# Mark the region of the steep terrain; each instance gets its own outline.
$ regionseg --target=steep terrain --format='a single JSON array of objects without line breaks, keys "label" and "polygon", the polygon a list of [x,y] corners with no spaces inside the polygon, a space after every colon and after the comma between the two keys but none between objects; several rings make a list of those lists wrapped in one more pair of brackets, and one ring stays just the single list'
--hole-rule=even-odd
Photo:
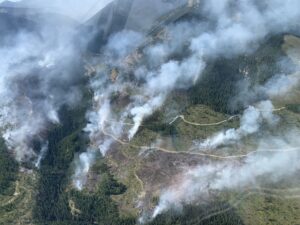
[{"label": "steep terrain", "polygon": [[[202,30],[217,25],[216,19],[206,24],[211,15],[199,9],[203,5],[198,1],[163,1],[157,0],[143,4],[136,0],[116,0],[107,6],[82,26],[61,15],[45,14],[27,9],[0,8],[0,39],[1,51],[21,52],[16,44],[25,34],[33,40],[38,53],[21,58],[19,62],[10,64],[4,72],[11,72],[15,76],[26,74],[8,81],[16,86],[12,100],[1,104],[2,108],[8,107],[12,115],[18,115],[15,123],[4,123],[8,114],[1,113],[1,121],[6,126],[1,126],[0,161],[0,224],[118,225],[141,224],[157,225],[192,224],[239,224],[243,225],[284,224],[296,225],[300,220],[300,169],[297,165],[299,158],[298,138],[300,127],[300,39],[293,30],[271,33],[245,47],[252,47],[240,52],[233,47],[223,44],[221,53],[210,46],[215,55],[203,55],[204,65],[198,78],[179,79],[189,75],[191,65],[180,67],[191,61],[200,63],[200,56],[189,49],[189,42],[195,43],[196,37]],[[13,135],[5,135],[7,131],[27,131],[27,120],[35,130],[24,135],[24,151],[31,150],[29,156],[19,159],[19,150]],[[161,75],[169,65],[172,76],[164,76],[155,83],[157,74]],[[69,32],[60,32],[63,26],[70,28],[75,37],[65,38]],[[47,30],[39,19],[47,17]],[[47,60],[54,55],[57,64]],[[233,21],[239,21],[241,15],[236,14]],[[23,52],[34,50],[32,44]],[[174,80],[178,70],[181,74]],[[63,43],[57,41],[63,36]],[[146,113],[139,116],[144,108]]]}]

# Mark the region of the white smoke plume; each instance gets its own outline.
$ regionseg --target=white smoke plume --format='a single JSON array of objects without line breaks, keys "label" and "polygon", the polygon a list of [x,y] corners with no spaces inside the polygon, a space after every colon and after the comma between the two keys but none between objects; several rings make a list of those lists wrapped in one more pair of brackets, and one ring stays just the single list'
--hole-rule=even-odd
[{"label": "white smoke plume", "polygon": [[[219,1],[201,1],[198,11],[207,20],[200,22],[192,20],[178,23],[165,27],[166,37],[145,48],[140,52],[135,49],[143,42],[144,34],[130,30],[125,30],[111,36],[99,60],[109,65],[109,68],[101,69],[96,65],[93,71],[97,74],[92,78],[91,86],[95,96],[94,107],[88,115],[89,123],[86,130],[90,132],[91,145],[97,145],[98,148],[107,138],[111,144],[117,139],[126,137],[130,140],[134,137],[143,121],[163,105],[166,98],[174,89],[191,87],[198,80],[208,60],[220,57],[229,57],[254,51],[262,40],[271,34],[287,32],[296,27],[300,14],[296,8],[300,6],[299,2],[295,0],[285,1],[274,0],[270,1],[238,1],[233,4],[230,0],[226,0],[221,2]],[[248,134],[256,132],[266,115],[251,107],[245,112],[253,117],[253,121],[247,121],[248,117],[245,116],[242,127],[237,130],[230,130],[217,137],[228,141],[237,140]],[[125,106],[117,106],[123,110],[111,110],[109,116],[102,114],[102,107],[107,107],[107,104],[111,104],[111,100],[116,94],[124,96]],[[110,82],[113,76],[111,68],[117,67],[118,75]],[[134,125],[131,129],[123,125],[131,119]],[[178,54],[185,55],[176,60],[171,57]],[[156,0],[154,4],[164,6],[163,1]],[[127,16],[134,19],[140,14]],[[125,73],[129,70],[134,77]],[[247,124],[253,130],[248,130]],[[140,0],[139,5],[145,4]],[[126,26],[134,29],[135,26]],[[105,125],[102,124],[105,117]],[[283,18],[277,15],[284,15]]]},{"label": "white smoke plume", "polygon": [[[225,190],[241,190],[245,188],[254,188],[260,185],[259,178],[266,178],[270,182],[276,182],[288,176],[290,176],[300,169],[299,160],[300,155],[299,140],[297,137],[299,131],[294,130],[282,136],[282,138],[269,137],[261,141],[256,153],[248,155],[241,163],[231,161],[210,163],[205,165],[200,165],[194,168],[189,169],[183,174],[175,185],[169,187],[162,192],[159,203],[153,212],[152,218],[172,208],[180,208],[186,204],[191,204],[197,202],[200,198],[204,199],[209,198],[211,193],[216,193]],[[264,151],[274,151],[272,153]]]},{"label": "white smoke plume", "polygon": [[[154,43],[148,40],[144,43],[151,43],[142,50],[137,49],[143,42],[146,33],[141,33],[142,28],[137,31],[125,30],[111,36],[107,44],[102,50],[99,58],[95,57],[93,64],[95,74],[90,83],[91,88],[94,93],[94,107],[88,115],[89,123],[86,130],[90,133],[91,144],[98,147],[108,139],[112,142],[126,138],[130,140],[135,136],[144,119],[161,107],[169,94],[175,89],[191,87],[201,77],[201,73],[205,68],[206,63],[216,58],[221,57],[229,58],[237,55],[251,53],[256,49],[262,41],[271,35],[292,31],[297,27],[300,16],[299,8],[300,2],[296,0],[282,1],[278,0],[248,1],[236,1],[228,0],[222,1],[209,0],[201,2],[199,8],[195,9],[195,13],[201,15],[205,20],[200,22],[195,20],[179,22],[166,27],[163,31],[167,34],[160,38]],[[253,121],[247,121],[246,117],[243,126],[237,130],[232,130],[222,135],[221,139],[237,140],[256,131],[260,127],[262,119],[268,120],[268,115],[257,111],[250,107],[247,112],[253,116]],[[101,107],[105,107],[110,104],[110,116],[102,115]],[[146,1],[139,1],[139,9],[144,11],[143,5],[147,6]],[[153,4],[164,6],[165,1],[155,0]],[[126,125],[132,121],[134,125],[130,128]],[[120,100],[114,103],[116,95]],[[129,17],[136,18],[141,13]],[[248,130],[247,125],[251,126],[252,131]],[[127,28],[134,28],[134,26],[127,26]],[[168,3],[169,8],[173,3]],[[102,123],[105,117],[105,125]]]},{"label": "white smoke plume", "polygon": [[264,121],[270,125],[274,125],[278,122],[279,118],[273,114],[274,107],[270,100],[257,103],[256,107],[250,106],[245,110],[240,120],[240,126],[238,129],[232,128],[225,131],[222,131],[205,140],[205,141],[199,144],[199,149],[214,149],[222,145],[235,144],[241,140],[242,138],[255,133],[259,131]]},{"label": "white smoke plume", "polygon": [[[122,138],[127,131],[127,139],[131,140],[137,132],[141,124],[145,118],[153,114],[164,102],[168,95],[178,84],[182,88],[191,86],[196,82],[204,66],[199,53],[196,53],[181,61],[170,60],[163,64],[155,70],[150,70],[142,65],[134,71],[136,82],[142,81],[142,85],[138,86],[126,79],[125,74],[122,74],[122,70],[126,71],[128,68],[124,65],[124,57],[128,55],[137,48],[139,43],[142,43],[142,34],[131,31],[122,32],[115,35],[110,39],[103,54],[107,58],[103,59],[115,66],[121,65],[120,74],[117,80],[113,82],[109,81],[111,75],[100,72],[91,80],[91,86],[94,92],[94,110],[87,114],[89,122],[85,130],[90,134],[91,145],[96,145],[104,155],[108,149],[108,144],[115,142],[114,138]],[[134,94],[130,96],[130,102],[115,114],[111,109],[108,114],[106,109],[111,108],[110,104],[111,100],[116,93],[126,94],[126,92],[133,92]],[[131,117],[134,124],[130,129],[123,126]],[[101,147],[105,143],[105,152]],[[107,133],[111,135],[112,137],[108,136]],[[147,58],[146,60],[152,60]]]},{"label": "white smoke plume", "polygon": [[36,161],[35,166],[38,168],[40,168],[41,162],[45,157],[47,153],[48,149],[48,147],[49,143],[47,142],[43,144],[41,148],[40,152]]},{"label": "white smoke plume", "polygon": [[[162,192],[158,206],[154,210],[152,218],[173,207],[180,208],[185,204],[190,204],[198,201],[199,199],[209,197],[210,193],[230,189],[236,190],[259,185],[259,177],[267,177],[268,181],[275,182],[299,170],[299,152],[298,129],[280,137],[261,139],[261,143],[255,154],[250,154],[239,163],[226,162],[222,163],[218,162],[199,166],[187,170],[176,183]],[[245,52],[252,51],[261,39],[271,34],[285,32],[296,26],[294,18],[299,18],[299,11],[291,8],[300,6],[298,1],[275,1],[239,1],[233,6],[228,3],[233,1],[205,1],[206,10],[209,16],[216,21],[216,32],[206,33],[194,39],[194,49],[198,49],[213,57],[223,56],[228,57]],[[260,131],[264,120],[269,126],[273,126],[278,122],[278,118],[273,114],[273,104],[269,101],[262,101],[258,105],[247,107],[241,119],[241,126],[237,129],[231,129],[219,133],[205,141],[202,145],[214,148],[220,145],[235,143],[246,136]],[[299,76],[294,75],[276,75],[263,86],[255,87],[254,90],[244,89],[244,93],[241,98],[248,105],[250,98],[257,98],[258,94],[264,93],[267,97],[274,98],[286,94],[299,83]],[[283,20],[275,19],[278,14],[287,15]],[[237,6],[236,13],[231,14],[229,8]],[[264,152],[275,150],[272,154]]]},{"label": "white smoke plume", "polygon": [[261,85],[255,85],[254,87],[250,85],[250,80],[246,79],[239,83],[238,86],[239,91],[237,96],[236,96],[231,100],[230,104],[233,109],[239,104],[246,107],[254,102],[256,102],[262,98],[267,99],[275,99],[288,98],[289,94],[291,94],[295,88],[299,86],[300,82],[300,76],[299,72],[287,75],[283,74],[277,74],[270,78],[265,84]]},{"label": "white smoke plume", "polygon": [[300,79],[300,74],[298,73],[293,73],[295,74],[287,75],[276,75],[271,78],[264,86],[263,88],[265,92],[271,98],[281,97],[284,96],[293,90],[293,88],[297,87],[299,85]]},{"label": "white smoke plume", "polygon": [[73,176],[73,183],[76,189],[81,190],[83,189],[83,185],[86,183],[87,179],[87,175],[89,171],[90,167],[90,165],[94,163],[95,159],[95,151],[91,149],[90,149],[86,152],[82,153],[79,155],[77,160],[75,160],[75,173]]},{"label": "white smoke plume", "polygon": [[[43,140],[46,136],[48,127],[52,124],[59,124],[58,110],[64,105],[74,106],[81,98],[79,84],[83,77],[77,72],[80,59],[80,52],[79,45],[75,46],[75,42],[76,31],[73,23],[69,23],[70,19],[54,15],[52,17],[46,16],[33,10],[32,19],[27,19],[26,15],[22,15],[22,9],[19,9],[21,13],[16,15],[4,12],[0,16],[5,21],[9,19],[10,23],[0,23],[0,30],[4,32],[0,39],[0,55],[1,59],[0,68],[0,126],[1,134],[10,150],[14,153],[17,160],[22,161],[38,157],[37,166],[39,166],[41,158],[46,151],[44,146],[41,150],[39,157],[32,147],[32,140]],[[21,18],[23,23],[18,22]]]},{"label": "white smoke plume", "polygon": [[[128,135],[129,139],[133,138],[142,122],[145,117],[149,116],[163,104],[165,100],[168,95],[176,86],[191,85],[195,84],[201,72],[204,67],[204,63],[201,60],[200,56],[196,55],[187,59],[180,63],[175,61],[171,61],[167,63],[162,65],[160,71],[155,75],[151,74],[149,75],[145,74],[149,79],[146,84],[143,88],[144,91],[143,96],[138,96],[138,102],[134,105],[138,106],[133,107],[130,112],[133,117],[134,127],[130,130]],[[140,103],[144,100],[144,105]]]},{"label": "white smoke plume", "polygon": [[[159,71],[155,72],[157,77],[156,80],[146,80],[150,83],[155,83],[155,85],[145,86],[144,92],[148,94],[149,90],[154,95],[152,99],[157,98],[156,90],[161,92],[160,85],[163,88],[167,79],[170,84],[165,90],[179,88],[183,81],[177,79],[178,75],[174,70],[179,71],[180,78],[190,85],[196,80],[203,69],[205,64],[205,59],[213,58],[223,56],[230,57],[236,55],[253,51],[259,45],[259,41],[263,40],[268,34],[281,33],[294,28],[297,24],[294,19],[300,18],[300,13],[292,9],[292,7],[298,7],[300,3],[296,1],[282,2],[276,0],[265,2],[260,5],[255,3],[255,1],[240,1],[234,5],[228,0],[221,3],[217,1],[204,1],[201,10],[209,19],[208,24],[213,23],[212,28],[208,25],[189,23],[183,23],[169,29],[174,30],[171,43],[166,42],[154,47],[150,54],[149,60],[158,58],[161,63]],[[164,63],[163,59],[172,54],[180,47],[182,48],[184,41],[186,46],[190,49],[192,55],[181,62],[183,67],[192,69],[190,71],[179,68],[172,67],[168,61]],[[133,136],[142,119],[148,116],[149,110],[144,113],[139,109],[137,114],[135,109],[132,112],[136,126],[130,133],[129,137]],[[278,13],[284,13],[289,14],[289,19],[282,20],[275,17]],[[186,35],[182,38],[175,34],[181,29],[186,31]],[[154,75],[152,70],[149,75],[143,70],[144,80]],[[165,76],[164,70],[169,74]],[[173,43],[178,44],[175,48]],[[154,111],[157,107],[152,107]],[[190,76],[194,76],[191,80]]]}]

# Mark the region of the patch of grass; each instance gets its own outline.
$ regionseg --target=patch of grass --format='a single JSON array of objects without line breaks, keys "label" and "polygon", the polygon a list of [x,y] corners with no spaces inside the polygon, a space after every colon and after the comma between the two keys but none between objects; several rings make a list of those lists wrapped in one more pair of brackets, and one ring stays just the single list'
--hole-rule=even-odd
[{"label": "patch of grass", "polygon": [[[225,130],[231,128],[235,128],[239,126],[239,122],[238,118],[235,118],[219,125],[207,126],[197,126],[186,123],[179,118],[175,125],[174,125],[177,132],[177,135],[173,138],[174,142],[174,146],[179,150],[183,150],[188,148],[192,145],[194,140],[200,140],[205,139],[214,134],[221,131],[221,130]],[[187,121],[202,124],[207,124],[219,122],[227,119],[231,116],[225,114],[216,112],[207,106],[201,105],[195,105],[188,108],[184,113],[184,117]]]},{"label": "patch of grass", "polygon": [[32,212],[34,205],[34,197],[36,192],[37,176],[36,172],[30,171],[21,172],[17,175],[17,179],[12,188],[12,193],[8,195],[0,195],[0,224],[34,224],[33,221]]},{"label": "patch of grass", "polygon": [[299,172],[293,175],[288,176],[275,183],[273,182],[267,183],[265,177],[261,177],[259,187],[249,187],[249,189],[241,191],[227,191],[221,193],[221,199],[222,199],[231,203],[237,211],[246,225],[251,225],[255,224],[260,225],[274,225],[272,224],[293,225],[298,224],[300,220],[300,203],[299,199],[300,195],[300,181]]}]

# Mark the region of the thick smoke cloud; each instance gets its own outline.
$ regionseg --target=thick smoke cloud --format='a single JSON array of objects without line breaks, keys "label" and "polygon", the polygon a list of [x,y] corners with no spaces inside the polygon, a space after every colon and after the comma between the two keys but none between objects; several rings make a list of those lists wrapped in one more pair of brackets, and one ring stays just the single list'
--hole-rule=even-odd
[{"label": "thick smoke cloud", "polygon": [[[139,53],[135,52],[136,48],[143,43],[143,34],[131,31],[123,31],[112,36],[104,50],[102,60],[110,65],[110,71],[105,68],[99,71],[91,80],[90,85],[94,93],[94,109],[87,114],[89,122],[85,130],[90,134],[91,145],[98,147],[103,155],[109,149],[109,145],[117,139],[126,135],[128,140],[131,140],[137,132],[143,120],[162,106],[165,100],[172,90],[178,86],[184,88],[191,86],[197,81],[205,65],[201,60],[201,56],[196,51],[188,57],[180,61],[176,60],[170,60],[170,55],[177,51],[179,46],[165,46],[171,49],[165,52],[165,56],[160,66],[153,68],[151,63],[138,65],[133,71],[134,78],[127,78],[126,72],[131,70],[130,62],[140,57]],[[153,54],[158,46],[154,45],[144,50],[151,54],[145,54],[146,58],[141,61],[145,62],[150,62],[156,59],[158,54]],[[111,101],[117,94],[125,106],[117,105],[118,111],[111,105]],[[118,76],[116,80],[112,81],[112,73],[111,68],[118,67]],[[133,122],[133,127],[124,126],[131,118]]]},{"label": "thick smoke cloud", "polygon": [[[88,123],[85,130],[89,135],[90,145],[86,152],[79,155],[75,162],[75,172],[73,179],[76,188],[82,189],[87,180],[87,175],[91,166],[94,162],[98,151],[105,155],[113,143],[133,140],[145,118],[149,117],[164,104],[169,94],[175,89],[186,89],[194,85],[201,77],[202,72],[210,61],[220,57],[230,58],[239,55],[253,52],[266,37],[292,31],[297,28],[300,17],[298,0],[250,0],[246,1],[224,0],[206,0],[201,2],[195,13],[201,15],[204,21],[192,20],[169,25],[157,35],[155,42],[142,31],[140,23],[129,22],[140,18],[132,14],[126,25],[127,29],[112,35],[98,56],[87,62],[87,74],[90,80],[90,87],[93,92],[93,106],[87,114]],[[59,122],[58,110],[64,105],[75,105],[80,101],[81,95],[78,85],[82,82],[76,65],[80,65],[80,48],[74,39],[76,32],[74,26],[76,22],[55,16],[48,18],[37,14],[35,30],[17,29],[17,32],[0,38],[0,120],[1,134],[7,145],[19,161],[33,158],[38,168],[48,149],[46,133],[48,127]],[[280,138],[276,137],[265,137],[260,143],[256,154],[249,154],[243,161],[234,163],[216,162],[187,169],[180,177],[176,186],[171,186],[162,191],[159,203],[153,213],[154,217],[172,207],[180,207],[184,204],[194,202],[201,197],[209,197],[209,193],[258,185],[257,179],[265,175],[272,181],[278,181],[284,176],[292,174],[299,169],[298,137],[300,132],[296,129]],[[271,127],[276,126],[278,119],[273,113],[274,108],[270,99],[281,97],[297,86],[299,82],[299,75],[274,74],[272,78],[263,85],[252,88],[247,81],[239,96],[232,101],[243,102],[245,109],[241,119],[239,128],[220,132],[202,143],[200,147],[216,148],[221,145],[236,144],[249,135],[259,132],[265,124]],[[34,6],[40,8],[51,7],[45,10],[58,12],[85,21],[85,13],[89,8],[86,1],[72,1],[75,8],[69,7],[70,1],[54,1],[50,3],[36,0],[27,2],[28,6]],[[42,143],[38,156],[32,145],[32,140],[38,140]],[[277,149],[273,154],[265,154],[263,150]],[[102,7],[111,1],[107,0],[93,8]],[[165,1],[156,0],[154,5],[158,7]],[[142,6],[150,1],[135,1]],[[141,50],[137,47],[151,43]],[[263,95],[264,101],[259,100]]]},{"label": "thick smoke cloud", "polygon": [[[180,208],[185,204],[195,203],[202,198],[208,198],[213,193],[229,189],[236,190],[260,186],[259,179],[263,177],[269,182],[276,182],[287,176],[292,176],[299,169],[299,142],[297,136],[300,130],[291,128],[291,132],[282,135],[278,130],[276,138],[262,133],[262,138],[258,147],[253,154],[249,154],[240,162],[217,162],[200,165],[195,168],[187,169],[178,180],[175,185],[167,188],[162,192],[158,206],[153,210],[152,218],[173,207]],[[299,3],[295,1],[282,2],[278,1],[262,1],[258,4],[254,1],[241,1],[237,3],[238,13],[232,17],[228,17],[229,0],[219,4],[214,1],[206,1],[208,14],[217,21],[217,33],[207,34],[198,37],[195,46],[200,50],[206,49],[214,57],[222,56],[229,57],[242,53],[252,51],[251,46],[255,47],[260,40],[268,35],[291,31],[297,25],[294,19],[298,19],[300,13],[292,7],[299,7]],[[261,131],[261,127],[266,123],[271,128],[275,128],[280,119],[273,114],[274,109],[270,100],[258,102],[260,98],[269,99],[283,98],[299,85],[299,73],[288,75],[275,75],[263,85],[251,87],[246,80],[237,99],[247,108],[242,115],[239,128],[218,133],[200,144],[201,148],[215,148],[221,145],[236,144],[244,137]],[[278,15],[284,15],[284,20],[279,19]],[[253,102],[255,106],[247,106]]]},{"label": "thick smoke cloud", "polygon": [[[1,17],[4,21],[9,20],[11,23],[1,23],[0,28],[4,35],[0,39],[0,55],[1,59],[0,68],[0,119],[1,133],[9,149],[13,151],[18,161],[28,160],[33,158],[37,159],[36,165],[39,166],[41,158],[45,155],[46,143],[42,143],[41,155],[37,157],[32,145],[33,140],[44,142],[48,127],[52,124],[59,124],[59,120],[58,111],[62,105],[67,105],[71,106],[76,104],[80,101],[81,95],[78,85],[82,79],[81,75],[77,73],[80,62],[80,50],[75,45],[75,28],[69,20],[62,17],[53,15],[52,17],[37,13],[33,10],[32,20],[22,15],[22,9],[20,9],[20,15],[15,16],[8,13],[2,13]],[[12,27],[3,26],[6,24],[11,24]],[[19,21],[24,21],[21,25]]]},{"label": "thick smoke cloud", "polygon": [[[183,80],[190,85],[196,80],[203,69],[205,64],[204,59],[213,58],[223,56],[228,57],[253,51],[258,45],[261,40],[271,34],[282,33],[292,29],[297,25],[297,20],[300,16],[300,14],[291,8],[300,5],[297,1],[286,3],[278,1],[268,2],[263,6],[254,4],[254,1],[241,1],[231,5],[232,1],[225,1],[221,4],[215,1],[205,1],[202,10],[211,22],[212,27],[208,26],[203,28],[202,24],[185,23],[181,24],[174,28],[169,28],[178,31],[178,27],[185,30],[187,35],[184,40],[189,44],[185,45],[190,49],[191,55],[180,62],[183,68],[173,66],[172,61],[168,61],[168,55],[174,54],[176,49],[172,45],[175,42],[178,46],[182,46],[183,39],[178,37],[173,31],[171,47],[169,42],[160,43],[158,46],[150,47],[150,61],[154,58],[161,59],[160,70],[156,71],[150,71],[149,75],[143,71],[144,77],[151,77],[152,73],[157,73],[156,78],[148,81],[149,86],[146,85],[144,89],[149,90],[155,95],[156,90],[161,93],[164,90],[172,89],[179,87]],[[147,112],[143,115],[140,109],[137,114],[134,109],[132,113],[136,122],[136,126],[132,131],[130,137],[132,137],[143,118],[149,115]],[[288,20],[274,17],[280,13],[287,14],[292,10]],[[277,83],[282,83],[284,79],[291,84],[284,76],[281,80],[277,79]],[[160,86],[165,85],[167,79],[169,86],[160,88]],[[163,51],[166,56],[161,56]],[[189,67],[190,71],[184,69]],[[166,63],[162,58],[166,58]],[[179,75],[182,80],[178,80]],[[158,108],[154,105],[153,109]],[[168,75],[164,75],[167,71]],[[194,76],[192,79],[188,77]]]},{"label": "thick smoke cloud", "polygon": [[[102,56],[95,60],[91,74],[96,73],[91,80],[90,86],[94,92],[94,107],[88,115],[89,123],[86,130],[90,133],[91,145],[98,147],[105,143],[113,143],[117,139],[126,138],[130,141],[136,134],[144,119],[161,107],[169,94],[175,89],[188,88],[201,78],[201,73],[205,69],[206,63],[219,57],[230,58],[239,55],[253,52],[261,42],[271,35],[281,34],[287,32],[292,31],[297,27],[300,16],[299,10],[300,2],[296,0],[282,1],[278,0],[264,1],[240,1],[226,0],[224,1],[201,1],[199,8],[195,10],[204,20],[199,22],[195,20],[180,22],[168,26],[158,34],[154,43],[148,40],[144,42],[152,43],[141,50],[136,48],[143,43],[144,34],[139,28],[137,33],[131,30],[124,30],[120,33],[112,35],[106,47],[103,48]],[[245,112],[241,127],[236,130],[230,130],[219,134],[221,139],[225,139],[229,142],[233,142],[258,131],[264,119],[268,123],[274,119],[271,111],[272,105],[268,103],[267,114],[254,107],[249,107]],[[257,93],[262,92],[268,96],[274,96],[279,92],[283,93],[291,87],[294,82],[293,77],[285,75],[278,75],[263,87],[258,88]],[[104,108],[110,108],[110,113],[102,114]],[[100,61],[105,62],[107,66],[99,66]],[[105,151],[100,149],[103,154],[110,148],[106,145]],[[250,101],[246,100],[245,108],[248,107]],[[247,114],[252,116],[252,120],[248,120]],[[288,88],[280,88],[282,83]],[[133,123],[133,127],[128,127],[128,123]],[[111,49],[111,45],[119,47]],[[143,1],[138,3],[143,7]],[[114,103],[116,95],[118,100]],[[254,92],[253,97],[258,95]]]}]

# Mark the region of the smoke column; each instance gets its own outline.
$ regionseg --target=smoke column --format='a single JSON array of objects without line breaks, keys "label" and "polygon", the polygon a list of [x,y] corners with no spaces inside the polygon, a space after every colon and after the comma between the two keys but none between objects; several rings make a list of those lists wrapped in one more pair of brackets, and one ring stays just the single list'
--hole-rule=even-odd
[{"label": "smoke column", "polygon": [[[49,14],[41,10],[39,11],[34,8],[25,9],[16,7],[1,13],[0,30],[3,35],[0,38],[0,55],[1,59],[0,70],[0,120],[1,134],[10,150],[15,154],[17,161],[36,161],[36,166],[39,166],[41,159],[46,155],[46,142],[47,130],[52,126],[60,123],[58,112],[63,105],[74,107],[81,99],[81,88],[83,77],[83,73],[79,72],[81,65],[81,45],[78,40],[77,23],[69,18],[55,13]],[[35,139],[41,142],[42,149],[33,149],[32,143]],[[38,6],[44,8],[46,3],[43,4]],[[28,13],[31,13],[31,19],[28,18]]]},{"label": "smoke column", "polygon": [[[172,38],[164,38],[144,47],[142,51],[137,51],[138,47],[147,41],[146,33],[142,28],[143,24],[135,23],[139,18],[135,7],[131,7],[125,29],[111,35],[106,45],[102,48],[99,58],[95,58],[93,63],[94,67],[90,86],[94,93],[94,107],[88,114],[89,123],[86,129],[90,135],[91,145],[97,147],[103,153],[110,149],[106,146],[105,151],[99,147],[104,143],[112,143],[114,138],[122,138],[133,139],[144,119],[150,116],[163,105],[168,95],[174,90],[193,86],[197,80],[201,79],[201,75],[208,61],[221,57],[229,58],[239,55],[253,52],[266,37],[290,31],[297,27],[300,16],[299,10],[300,4],[297,0],[281,1],[277,0],[265,1],[236,1],[227,0],[223,1],[202,1],[195,13],[201,15],[206,20],[198,21],[193,20],[175,23],[165,27],[165,34]],[[252,125],[258,124],[258,127],[252,127],[250,132],[247,127],[242,126],[238,131],[230,131],[224,136],[233,135],[236,140],[259,129],[260,119],[265,116],[250,107],[245,112],[257,117]],[[172,10],[172,3],[156,0],[155,7],[167,9],[162,13],[165,13]],[[139,11],[146,10],[147,1],[139,1]],[[102,107],[110,109],[110,114],[103,113]],[[125,123],[134,123],[133,127],[119,125]],[[116,103],[111,100],[117,96],[120,102]],[[183,2],[179,2],[177,6],[182,6]],[[176,54],[182,56],[175,59]],[[153,22],[156,16],[151,16]],[[161,15],[159,10],[157,19]],[[131,4],[135,6],[135,1]]]}]

